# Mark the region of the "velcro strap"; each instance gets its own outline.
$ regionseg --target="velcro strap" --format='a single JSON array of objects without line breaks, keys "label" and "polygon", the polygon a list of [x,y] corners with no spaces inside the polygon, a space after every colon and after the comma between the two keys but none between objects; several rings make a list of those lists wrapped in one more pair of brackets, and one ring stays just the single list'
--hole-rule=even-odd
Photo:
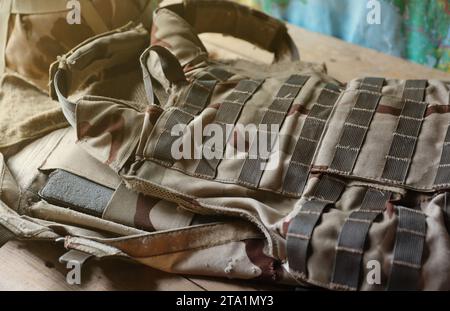
[{"label": "velcro strap", "polygon": [[316,186],[315,190],[311,197],[311,200],[306,202],[302,207],[300,211],[290,223],[287,235],[287,255],[289,267],[294,273],[298,273],[303,278],[307,278],[307,265],[308,251],[313,232],[326,208],[333,205],[339,198],[345,187],[344,183],[328,176],[323,176]]},{"label": "velcro strap", "polygon": [[15,234],[1,224],[0,225],[0,247],[1,247],[9,241],[13,239],[15,236]]},{"label": "velcro strap", "polygon": [[426,216],[422,212],[404,207],[398,207],[399,217],[394,250],[394,257],[388,286],[388,290],[417,290],[419,285],[422,262],[426,233]]},{"label": "velcro strap", "polygon": [[368,189],[365,195],[360,208],[349,215],[342,228],[339,238],[332,279],[332,282],[335,287],[353,290],[357,290],[359,285],[362,260],[365,246],[370,227],[377,217],[382,214],[385,209],[385,205],[390,196],[390,193],[372,189]]},{"label": "velcro strap", "polygon": [[67,207],[83,213],[98,217],[102,217],[103,212],[105,209],[112,196],[114,191],[111,189],[84,178],[63,170],[55,170],[50,176],[46,184],[39,193],[41,197],[49,202]]}]

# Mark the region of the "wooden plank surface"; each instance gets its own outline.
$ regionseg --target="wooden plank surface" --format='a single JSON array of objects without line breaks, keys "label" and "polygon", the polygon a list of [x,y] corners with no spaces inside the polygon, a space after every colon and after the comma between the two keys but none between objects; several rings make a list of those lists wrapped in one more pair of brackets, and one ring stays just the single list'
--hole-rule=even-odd
[{"label": "wooden plank surface", "polygon": [[[103,261],[89,261],[83,269],[82,286],[70,286],[65,281],[66,268],[58,262],[58,258],[66,251],[60,246],[55,244],[42,242],[22,242],[12,241],[0,249],[0,290],[186,290],[249,290],[272,289],[274,287],[249,282],[178,276],[162,272],[134,263],[110,259]],[[431,69],[371,50],[346,43],[340,40],[307,31],[294,26],[290,26],[290,32],[300,49],[302,60],[306,61],[326,64],[329,74],[344,82],[359,76],[382,76],[396,78],[421,78],[450,80],[450,74]],[[271,62],[271,55],[252,46],[232,38],[209,34],[201,36],[213,56],[232,58],[241,57],[251,59],[255,57],[264,62]]]}]

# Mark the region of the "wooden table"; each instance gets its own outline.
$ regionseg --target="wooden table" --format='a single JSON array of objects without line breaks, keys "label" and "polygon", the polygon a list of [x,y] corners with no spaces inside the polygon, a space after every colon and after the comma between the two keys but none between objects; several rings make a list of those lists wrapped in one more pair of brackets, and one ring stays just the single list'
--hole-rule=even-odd
[{"label": "wooden table", "polygon": [[[273,287],[249,282],[178,276],[162,272],[134,263],[118,260],[90,261],[83,266],[82,286],[70,286],[65,282],[66,268],[58,262],[58,258],[66,251],[59,245],[43,242],[26,243],[13,241],[5,245],[0,251],[0,290],[187,290],[255,290],[274,289]],[[290,26],[290,32],[300,49],[302,60],[320,63],[325,63],[330,74],[343,82],[360,76],[379,76],[410,79],[419,78],[450,80],[450,74],[431,69],[415,64],[368,49],[346,43],[337,39],[310,32],[294,26]],[[236,39],[207,34],[202,35],[202,39],[210,52],[216,56],[232,58],[236,57],[251,58],[257,58],[266,62],[270,62],[270,55]]]}]

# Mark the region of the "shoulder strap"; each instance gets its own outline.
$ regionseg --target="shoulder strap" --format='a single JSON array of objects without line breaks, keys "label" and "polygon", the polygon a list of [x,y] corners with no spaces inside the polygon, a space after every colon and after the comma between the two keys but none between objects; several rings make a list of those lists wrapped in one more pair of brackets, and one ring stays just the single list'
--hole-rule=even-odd
[{"label": "shoulder strap", "polygon": [[299,60],[299,55],[298,50],[288,32],[286,24],[264,13],[231,1],[205,0],[185,0],[181,3],[174,4],[163,7],[179,15],[191,25],[197,33],[204,33],[206,32],[227,34],[249,42],[259,47],[275,54],[275,61],[288,60]]},{"label": "shoulder strap", "polygon": [[53,99],[57,99],[60,103],[63,112],[68,122],[75,127],[75,103],[69,101],[67,97],[71,94],[90,77],[100,71],[125,63],[138,56],[148,45],[148,32],[144,29],[142,25],[135,26],[131,23],[123,27],[94,37],[86,41],[68,53],[61,57],[59,61],[51,65],[50,72],[51,79],[50,88],[50,94]]}]

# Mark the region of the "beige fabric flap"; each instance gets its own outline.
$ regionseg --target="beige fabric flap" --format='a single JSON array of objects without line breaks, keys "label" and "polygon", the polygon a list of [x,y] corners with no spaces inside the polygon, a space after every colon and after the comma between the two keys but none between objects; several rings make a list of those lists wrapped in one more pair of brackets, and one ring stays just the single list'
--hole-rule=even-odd
[{"label": "beige fabric flap", "polygon": [[0,79],[0,149],[13,146],[23,142],[27,142],[42,136],[50,132],[67,126],[67,122],[65,119],[57,102],[50,99],[47,94],[42,91],[36,86],[18,75],[14,74],[5,74]]},{"label": "beige fabric flap", "polygon": [[115,189],[119,186],[121,180],[119,176],[105,164],[101,163],[90,155],[76,144],[76,135],[75,130],[69,129],[57,146],[40,168],[40,169],[45,171],[49,170],[60,169],[65,170],[74,174],[88,179],[104,186]]},{"label": "beige fabric flap", "polygon": [[40,14],[67,11],[67,1],[55,0],[13,0],[12,9],[12,14]]}]

